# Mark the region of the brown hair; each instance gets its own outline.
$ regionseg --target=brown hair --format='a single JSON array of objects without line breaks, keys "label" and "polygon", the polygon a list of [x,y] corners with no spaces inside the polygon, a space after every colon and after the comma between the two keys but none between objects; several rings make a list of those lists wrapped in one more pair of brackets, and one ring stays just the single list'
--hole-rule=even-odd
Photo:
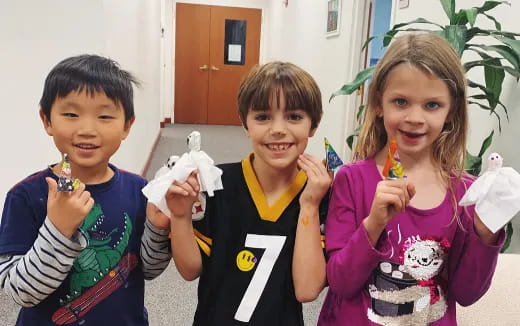
[{"label": "brown hair", "polygon": [[461,178],[464,168],[468,122],[466,79],[458,54],[446,40],[432,33],[410,34],[396,38],[387,50],[382,59],[378,62],[371,81],[368,94],[368,104],[364,114],[362,125],[354,156],[355,161],[372,157],[384,148],[387,142],[387,137],[382,117],[378,117],[378,111],[381,105],[381,98],[384,91],[386,78],[392,69],[400,64],[405,63],[413,66],[444,81],[449,89],[452,101],[452,105],[441,133],[432,145],[432,156],[439,167],[443,178],[452,194],[455,209],[457,203],[454,197],[454,189],[449,177]]},{"label": "brown hair", "polygon": [[292,63],[276,61],[253,67],[251,71],[246,76],[241,83],[237,97],[238,107],[238,112],[243,125],[247,130],[246,119],[249,110],[262,111],[268,110],[271,97],[275,96],[276,101],[279,101],[280,92],[284,92],[286,103],[286,110],[302,110],[309,114],[311,121],[311,129],[317,128],[322,116],[322,104],[321,93],[315,81],[310,74]]}]

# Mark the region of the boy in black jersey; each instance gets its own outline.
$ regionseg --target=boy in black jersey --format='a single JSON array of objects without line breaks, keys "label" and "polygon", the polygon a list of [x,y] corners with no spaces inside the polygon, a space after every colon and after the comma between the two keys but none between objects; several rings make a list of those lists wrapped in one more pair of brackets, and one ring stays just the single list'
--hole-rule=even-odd
[{"label": "boy in black jersey", "polygon": [[173,255],[178,271],[187,281],[200,277],[198,288],[198,304],[193,325],[241,325],[245,323],[253,325],[303,325],[301,302],[313,301],[325,286],[326,274],[320,227],[326,212],[320,212],[320,204],[330,185],[331,178],[321,160],[304,153],[309,137],[313,136],[322,116],[321,94],[313,78],[300,68],[290,63],[272,62],[253,69],[241,84],[238,96],[239,115],[252,145],[253,152],[241,162],[221,165],[224,190],[216,192],[214,197],[207,197],[203,220],[192,222],[192,208],[202,208],[198,205],[193,206],[200,188],[194,173],[184,184],[174,183],[166,195],[169,208],[172,212],[171,233]]}]

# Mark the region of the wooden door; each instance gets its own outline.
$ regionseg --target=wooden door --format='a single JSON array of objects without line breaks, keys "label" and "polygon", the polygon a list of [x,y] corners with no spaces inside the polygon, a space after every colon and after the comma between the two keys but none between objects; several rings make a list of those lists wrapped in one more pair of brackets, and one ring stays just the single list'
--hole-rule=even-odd
[{"label": "wooden door", "polygon": [[[243,77],[259,60],[261,13],[261,9],[234,8],[217,6],[212,6],[211,11],[210,44],[210,65],[208,104],[208,124],[241,125],[236,100],[239,85]],[[235,44],[230,38],[231,34],[237,34],[233,24],[240,25],[245,33],[245,44]],[[228,39],[226,44],[226,30],[227,28]],[[233,48],[237,50],[233,55]],[[236,58],[239,53],[241,58]]]},{"label": "wooden door", "polygon": [[200,123],[205,124],[207,121],[207,113],[209,70],[209,48],[210,6],[205,6],[177,3],[176,8],[176,31],[175,64],[174,117],[174,121],[180,123]]},{"label": "wooden door", "polygon": [[[178,123],[221,124],[240,125],[237,108],[236,98],[240,82],[243,77],[259,59],[261,16],[261,10],[229,7],[198,5],[177,3],[176,8],[175,82],[174,121]],[[246,34],[242,42],[236,44],[229,37],[230,26],[233,27],[235,23],[242,27]],[[226,25],[229,33],[226,39]]]}]

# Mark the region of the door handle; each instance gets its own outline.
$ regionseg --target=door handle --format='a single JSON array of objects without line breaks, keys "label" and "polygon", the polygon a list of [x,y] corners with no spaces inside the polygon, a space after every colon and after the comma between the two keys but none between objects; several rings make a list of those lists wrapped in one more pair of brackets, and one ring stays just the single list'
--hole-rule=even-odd
[{"label": "door handle", "polygon": [[202,65],[204,66],[200,66],[199,69],[202,70],[207,70],[208,68],[208,66],[206,65]]},{"label": "door handle", "polygon": [[220,70],[220,69],[216,67],[213,65],[212,64],[211,69],[212,71],[216,71]]}]

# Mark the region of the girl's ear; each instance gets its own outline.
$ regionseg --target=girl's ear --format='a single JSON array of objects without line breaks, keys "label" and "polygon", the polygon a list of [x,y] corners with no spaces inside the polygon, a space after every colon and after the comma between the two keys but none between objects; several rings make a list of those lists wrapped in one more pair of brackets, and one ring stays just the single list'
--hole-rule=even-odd
[{"label": "girl's ear", "polygon": [[48,135],[50,136],[54,135],[52,133],[52,128],[50,120],[46,117],[45,113],[40,108],[39,114],[43,124],[45,130]]},{"label": "girl's ear", "polygon": [[309,133],[309,137],[313,137],[315,133],[317,128],[312,128],[314,129],[311,129]]}]

